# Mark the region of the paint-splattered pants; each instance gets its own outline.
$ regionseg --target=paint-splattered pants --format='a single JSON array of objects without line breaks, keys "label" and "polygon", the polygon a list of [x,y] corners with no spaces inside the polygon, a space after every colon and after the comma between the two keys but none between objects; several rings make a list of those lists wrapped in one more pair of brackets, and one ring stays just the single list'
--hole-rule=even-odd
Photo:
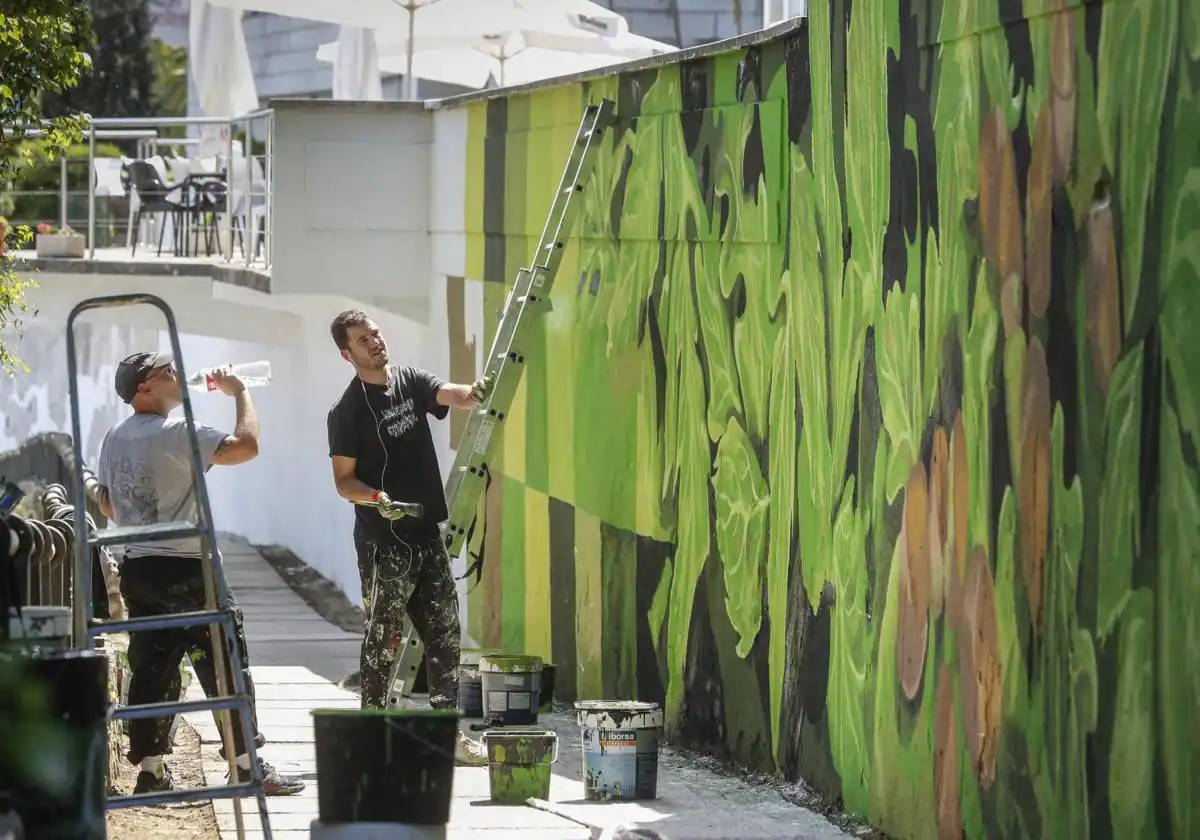
[{"label": "paint-splattered pants", "polygon": [[[219,696],[212,641],[209,626],[192,627],[131,633],[128,656],[131,673],[127,701],[129,705],[178,701],[182,687],[181,659],[188,655],[205,694],[210,697]],[[206,606],[201,561],[187,558],[158,556],[127,558],[121,566],[120,587],[131,618],[205,610]],[[129,727],[130,749],[126,758],[134,764],[149,756],[171,753],[170,733],[172,717],[133,719]],[[241,610],[233,604],[235,623],[234,643],[238,646],[245,683],[253,700],[254,690],[249,671]],[[247,752],[239,713],[233,712],[232,737],[237,755]],[[227,658],[226,672],[232,681]]]},{"label": "paint-splattered pants", "polygon": [[408,542],[399,539],[381,540],[355,532],[355,540],[362,586],[363,604],[367,617],[361,652],[361,699],[363,708],[386,706],[391,669],[396,659],[405,616],[410,620],[424,644],[431,705],[436,708],[454,708],[457,702],[460,626],[458,600],[449,559],[438,536]]}]

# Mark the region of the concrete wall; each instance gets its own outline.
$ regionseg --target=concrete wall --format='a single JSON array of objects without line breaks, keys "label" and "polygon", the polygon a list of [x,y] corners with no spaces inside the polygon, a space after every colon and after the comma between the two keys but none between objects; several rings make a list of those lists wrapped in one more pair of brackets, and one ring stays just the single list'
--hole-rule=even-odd
[{"label": "concrete wall", "polygon": [[1200,154],[1194,117],[1200,56],[1198,7],[1169,0],[1025,3],[855,3],[811,3],[809,27],[775,42],[666,67],[466,105],[464,205],[468,288],[480,289],[487,335],[516,269],[527,262],[585,102],[615,98],[621,118],[604,147],[543,328],[535,333],[486,514],[484,585],[472,596],[471,630],[483,643],[552,657],[562,697],[662,700],[673,736],[756,767],[801,777],[897,838],[1190,837],[1200,835],[1200,740],[1197,736],[1200,511],[1197,236]]},{"label": "concrete wall", "polygon": [[273,219],[276,238],[273,253],[273,292],[280,295],[333,293],[357,297],[374,295],[414,302],[402,311],[420,311],[428,295],[432,117],[420,103],[380,102],[366,107],[338,102],[297,100],[277,103]]}]

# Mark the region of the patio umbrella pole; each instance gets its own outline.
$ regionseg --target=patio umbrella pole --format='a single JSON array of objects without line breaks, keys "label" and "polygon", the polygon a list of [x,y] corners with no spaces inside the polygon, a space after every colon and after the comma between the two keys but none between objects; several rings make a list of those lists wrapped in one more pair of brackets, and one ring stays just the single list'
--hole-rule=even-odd
[{"label": "patio umbrella pole", "polygon": [[417,97],[417,89],[416,80],[413,74],[414,51],[413,40],[415,32],[415,21],[416,7],[413,3],[408,8],[408,34],[406,56],[405,87],[406,91],[406,99],[414,101]]}]

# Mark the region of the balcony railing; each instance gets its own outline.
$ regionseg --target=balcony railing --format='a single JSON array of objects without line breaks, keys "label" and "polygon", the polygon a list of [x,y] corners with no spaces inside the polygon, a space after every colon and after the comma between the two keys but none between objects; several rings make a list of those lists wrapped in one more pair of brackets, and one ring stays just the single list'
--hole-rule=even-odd
[{"label": "balcony railing", "polygon": [[[57,195],[57,226],[86,231],[87,257],[95,260],[97,247],[118,241],[113,232],[124,230],[124,246],[132,252],[136,247],[156,247],[161,240],[159,225],[168,225],[177,246],[171,252],[177,256],[201,256],[225,263],[242,262],[246,267],[267,268],[271,265],[273,226],[274,111],[267,109],[239,117],[155,118],[95,118],[84,134],[88,153],[60,157],[57,190],[10,191],[13,199]],[[143,221],[134,227],[137,187],[129,177],[128,164],[137,159],[151,164],[173,199],[182,197],[181,213],[146,212]],[[201,147],[201,138],[175,136],[196,129],[216,130],[221,139],[217,151],[210,142],[204,156],[177,152]],[[191,255],[188,240],[199,242],[197,225],[204,218],[207,241],[215,231],[218,248]],[[98,153],[98,143],[115,142],[136,146],[135,154],[115,158]],[[215,184],[225,199],[218,205],[203,205],[186,197],[203,191],[211,195]],[[11,223],[35,225],[49,218],[24,218],[18,213]],[[72,175],[74,170],[85,167],[86,190]],[[183,229],[176,229],[175,218],[185,221]],[[235,237],[240,240],[241,248],[235,253]],[[103,226],[109,235],[100,236]],[[78,206],[86,196],[84,209]]]}]

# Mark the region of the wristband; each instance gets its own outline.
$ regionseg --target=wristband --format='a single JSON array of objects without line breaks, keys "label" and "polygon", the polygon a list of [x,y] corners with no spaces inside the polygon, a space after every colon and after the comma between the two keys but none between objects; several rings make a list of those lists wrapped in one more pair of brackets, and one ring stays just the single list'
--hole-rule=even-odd
[{"label": "wristband", "polygon": [[373,493],[371,498],[373,502],[378,502],[382,493],[379,489],[373,492]]}]

